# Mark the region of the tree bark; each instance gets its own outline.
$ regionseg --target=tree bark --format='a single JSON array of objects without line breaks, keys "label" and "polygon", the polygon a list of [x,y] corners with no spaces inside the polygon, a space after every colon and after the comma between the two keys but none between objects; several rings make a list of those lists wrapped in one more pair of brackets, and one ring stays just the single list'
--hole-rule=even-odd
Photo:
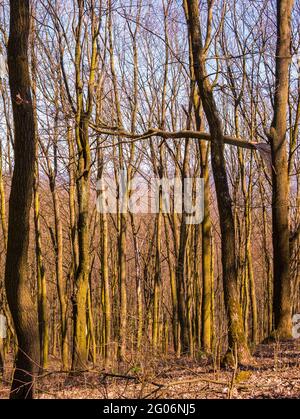
[{"label": "tree bark", "polygon": [[19,399],[34,398],[34,379],[39,367],[39,339],[37,311],[31,295],[28,280],[28,249],[30,228],[29,223],[30,209],[32,201],[32,187],[34,178],[35,156],[35,131],[34,116],[30,89],[31,85],[29,72],[28,53],[28,44],[30,21],[29,0],[10,0],[10,32],[8,46],[8,57],[9,79],[12,103],[14,123],[14,147],[15,163],[10,194],[9,207],[8,241],[5,274],[5,283],[8,302],[12,315],[18,341],[18,349],[10,397]]},{"label": "tree bark", "polygon": [[202,45],[198,6],[198,0],[192,0],[184,2],[186,7],[188,28],[191,39],[194,63],[194,68],[195,76],[207,121],[209,126],[211,138],[211,155],[213,174],[215,183],[219,215],[220,219],[222,264],[223,272],[223,281],[225,305],[228,319],[228,343],[229,347],[228,356],[224,361],[232,363],[232,352],[236,351],[237,357],[240,364],[247,364],[251,359],[244,331],[241,308],[239,302],[239,296],[237,284],[237,276],[235,252],[235,233],[230,194],[226,170],[226,164],[224,154],[224,137],[222,125],[214,98],[212,88],[205,67],[205,51]]},{"label": "tree bark", "polygon": [[277,338],[287,338],[291,337],[291,294],[290,271],[289,228],[288,216],[289,210],[289,191],[288,168],[286,145],[287,113],[289,84],[289,67],[291,59],[291,16],[294,0],[277,0],[277,37],[276,60],[276,73],[274,107],[274,114],[270,132],[273,171],[272,172],[272,191],[273,247],[274,291],[273,297],[274,323],[275,334]]}]

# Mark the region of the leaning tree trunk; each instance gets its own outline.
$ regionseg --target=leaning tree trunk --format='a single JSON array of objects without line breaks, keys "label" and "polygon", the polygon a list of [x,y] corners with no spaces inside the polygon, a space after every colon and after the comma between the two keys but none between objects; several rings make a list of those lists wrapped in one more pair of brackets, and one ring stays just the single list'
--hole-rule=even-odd
[{"label": "leaning tree trunk", "polygon": [[[228,342],[229,346],[228,357],[225,358],[226,362],[232,363],[232,359],[231,352],[236,351],[239,363],[247,364],[251,359],[244,330],[241,308],[239,302],[239,296],[237,280],[237,272],[236,268],[234,222],[231,205],[232,205],[226,171],[226,164],[224,154],[224,137],[222,125],[214,98],[211,85],[208,78],[205,67],[205,49],[202,45],[199,16],[198,0],[185,0],[184,4],[187,16],[189,35],[190,33],[193,56],[195,77],[209,127],[212,140],[211,145],[211,157],[213,173],[215,184],[220,221],[221,239],[221,248],[223,275],[223,281],[225,304],[228,320]],[[207,24],[211,25],[211,21]]]},{"label": "leaning tree trunk", "polygon": [[274,115],[270,132],[272,155],[272,177],[273,187],[272,192],[273,242],[274,294],[273,292],[274,327],[277,338],[287,338],[291,336],[291,294],[290,271],[289,238],[288,207],[289,192],[288,167],[286,148],[287,115],[288,97],[289,67],[291,59],[291,16],[293,5],[293,0],[277,0],[277,38],[276,61],[276,75],[274,105]]},{"label": "leaning tree trunk", "polygon": [[31,96],[28,57],[28,42],[30,22],[29,0],[10,0],[10,32],[8,46],[9,81],[12,101],[15,137],[14,142],[14,154],[15,162],[9,204],[9,213],[8,236],[5,276],[6,293],[14,324],[18,341],[18,349],[14,374],[10,397],[20,399],[33,398],[34,392],[34,377],[39,367],[39,339],[37,311],[30,292],[28,273],[29,218],[32,199],[32,188],[34,176],[35,156],[35,129],[33,109]]}]

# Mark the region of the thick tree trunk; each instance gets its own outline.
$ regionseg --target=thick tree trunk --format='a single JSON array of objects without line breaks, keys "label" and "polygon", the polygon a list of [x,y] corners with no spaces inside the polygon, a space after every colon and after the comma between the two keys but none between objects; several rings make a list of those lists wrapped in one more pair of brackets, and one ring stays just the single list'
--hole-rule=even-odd
[{"label": "thick tree trunk", "polygon": [[[221,122],[213,95],[212,89],[205,68],[205,54],[202,44],[200,32],[200,26],[198,6],[198,0],[191,0],[186,2],[187,17],[189,32],[191,39],[194,63],[194,71],[202,102],[204,111],[208,122],[212,140],[211,147],[211,154],[212,166],[216,190],[220,221],[221,237],[221,245],[223,276],[223,281],[225,304],[228,320],[228,336],[229,352],[236,351],[238,359],[240,363],[249,363],[251,357],[249,351],[244,331],[242,315],[239,299],[235,252],[235,233],[230,194],[226,170],[226,164],[224,154],[224,136]],[[231,356],[225,359],[231,363]]]},{"label": "thick tree trunk", "polygon": [[289,191],[288,169],[286,143],[287,118],[289,70],[291,58],[291,16],[293,4],[293,0],[277,0],[277,38],[276,61],[276,75],[274,105],[274,116],[270,132],[271,142],[273,171],[272,172],[273,192],[272,196],[273,238],[274,290],[273,301],[275,335],[279,338],[289,338],[291,335],[291,294],[290,271],[288,207]]},{"label": "thick tree trunk", "polygon": [[39,339],[37,311],[31,295],[28,280],[28,271],[29,216],[32,199],[32,188],[34,176],[35,156],[35,130],[33,109],[30,88],[30,80],[28,60],[28,42],[30,22],[29,0],[10,0],[10,32],[8,46],[9,81],[12,101],[15,134],[14,145],[15,165],[12,180],[9,209],[8,239],[5,278],[6,292],[9,305],[12,315],[18,341],[18,349],[14,374],[10,397],[22,399],[34,397],[34,378],[39,366]]}]

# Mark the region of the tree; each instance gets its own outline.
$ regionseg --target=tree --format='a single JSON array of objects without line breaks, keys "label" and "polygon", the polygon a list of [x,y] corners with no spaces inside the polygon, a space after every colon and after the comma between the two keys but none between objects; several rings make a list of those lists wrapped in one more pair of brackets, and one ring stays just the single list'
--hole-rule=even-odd
[{"label": "tree", "polygon": [[75,277],[75,281],[72,299],[74,320],[72,364],[72,370],[76,372],[85,368],[87,357],[86,330],[87,326],[86,309],[90,267],[89,237],[89,210],[90,188],[90,175],[91,157],[89,139],[89,120],[91,116],[93,108],[93,100],[95,76],[98,58],[97,45],[97,39],[101,21],[97,22],[95,6],[93,1],[91,5],[91,26],[92,40],[90,66],[87,85],[88,96],[84,104],[83,83],[81,69],[83,57],[82,52],[82,34],[84,27],[84,22],[85,4],[84,0],[78,0],[77,4],[78,8],[78,20],[76,30],[75,63],[76,83],[76,99],[75,132],[77,151],[78,152],[76,180],[78,207],[78,219],[77,223],[78,235],[79,261]]},{"label": "tree", "polygon": [[277,0],[277,37],[276,60],[276,74],[274,100],[274,114],[269,136],[271,144],[272,156],[272,208],[273,230],[272,238],[273,242],[274,291],[273,296],[274,324],[275,333],[278,338],[289,338],[291,335],[291,316],[292,312],[291,295],[290,268],[289,229],[289,191],[288,168],[286,144],[287,118],[287,114],[289,87],[289,67],[291,59],[291,16],[294,0]]},{"label": "tree", "polygon": [[12,102],[14,125],[14,166],[9,203],[8,237],[5,276],[6,293],[14,324],[18,342],[18,349],[10,397],[19,399],[34,398],[34,378],[39,366],[39,336],[36,306],[32,299],[28,278],[28,249],[30,228],[29,223],[30,208],[32,201],[32,188],[34,179],[35,161],[35,132],[34,115],[31,94],[31,83],[29,71],[28,48],[28,43],[30,24],[29,0],[10,0],[10,31],[8,45],[8,56],[9,82]]},{"label": "tree", "polygon": [[[213,91],[205,66],[206,55],[211,39],[211,32],[213,1],[207,1],[208,13],[205,46],[202,42],[198,6],[198,0],[184,1],[185,8],[187,12],[187,18],[188,28],[191,40],[194,64],[194,72],[207,121],[209,126],[211,137],[211,155],[212,167],[216,190],[218,206],[221,235],[221,246],[224,294],[226,310],[228,318],[228,334],[229,352],[236,351],[238,359],[240,363],[249,363],[251,357],[249,351],[243,326],[242,315],[239,299],[235,253],[235,228],[231,205],[231,199],[227,177],[226,168],[226,164],[224,156],[224,135],[221,121],[214,98]],[[231,355],[224,360],[231,362]]]}]

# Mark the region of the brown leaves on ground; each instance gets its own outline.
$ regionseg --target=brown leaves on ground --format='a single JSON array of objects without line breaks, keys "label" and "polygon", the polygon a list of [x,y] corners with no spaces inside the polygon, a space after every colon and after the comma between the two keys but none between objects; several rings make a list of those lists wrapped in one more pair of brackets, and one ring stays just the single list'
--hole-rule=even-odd
[{"label": "brown leaves on ground", "polygon": [[[76,399],[135,398],[169,398],[174,399],[203,398],[234,398],[238,399],[257,398],[300,398],[300,342],[295,341],[286,343],[272,343],[258,346],[255,356],[256,366],[246,370],[219,370],[206,360],[197,361],[186,358],[177,359],[169,358],[157,361],[147,362],[147,368],[143,368],[143,361],[138,365],[123,364],[119,369],[105,372],[99,368],[72,379],[68,378],[66,373],[50,372],[45,373],[38,381],[36,398]],[[6,380],[0,388],[0,398],[7,398],[9,393],[9,384]]]}]

